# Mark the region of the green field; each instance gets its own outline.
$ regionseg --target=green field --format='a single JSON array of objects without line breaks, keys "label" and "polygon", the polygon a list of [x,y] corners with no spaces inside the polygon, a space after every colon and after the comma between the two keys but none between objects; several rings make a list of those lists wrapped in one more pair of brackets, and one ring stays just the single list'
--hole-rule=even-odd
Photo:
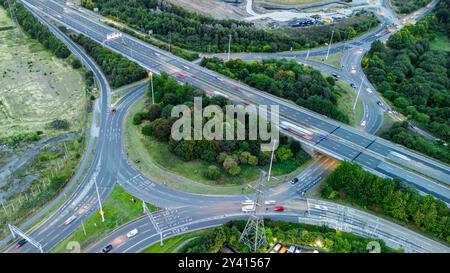
[{"label": "green field", "polygon": [[309,58],[310,60],[315,61],[322,63],[327,64],[334,67],[339,68],[340,68],[341,64],[341,59],[343,55],[342,51],[328,55],[328,59],[325,59],[326,56],[313,56]]},{"label": "green field", "polygon": [[[224,174],[216,181],[212,181],[204,178],[203,171],[210,165],[198,160],[186,162],[182,160],[175,155],[168,151],[167,144],[158,142],[149,137],[143,136],[138,127],[132,124],[132,119],[135,113],[139,112],[145,106],[145,99],[141,99],[129,112],[126,119],[125,130],[127,155],[145,175],[168,186],[179,190],[196,193],[207,194],[241,194],[245,185],[255,183],[260,175],[260,167],[241,166],[241,174],[236,177]],[[269,186],[274,186],[291,178],[302,171],[310,162],[301,166],[296,165],[294,161],[289,161],[282,164],[274,164],[273,169],[273,174],[279,177],[270,181]]]},{"label": "green field", "polygon": [[[69,252],[68,246],[69,242],[76,242],[80,243],[81,249],[83,251],[91,244],[96,242],[115,228],[139,217],[143,215],[142,201],[125,192],[120,186],[115,185],[110,195],[107,200],[103,205],[103,209],[105,214],[105,220],[104,224],[98,211],[90,217],[84,222],[84,230],[82,225],[72,235],[56,246],[57,247],[51,251],[53,252],[62,253]],[[148,206],[151,211],[155,211],[156,207],[149,205]],[[134,198],[134,203],[131,199]]]},{"label": "green field", "polygon": [[353,110],[353,106],[357,95],[355,91],[349,85],[337,80],[336,84],[342,89],[341,96],[338,100],[338,108],[342,111],[347,114],[350,120],[350,125],[354,127],[358,127],[363,119],[364,113],[364,107],[360,98],[358,101],[355,110]]},{"label": "green field", "polygon": [[202,231],[186,233],[187,234],[178,235],[170,238],[163,241],[163,246],[161,246],[159,242],[153,245],[142,251],[142,253],[174,253],[178,252],[177,249],[185,243],[203,234],[206,230],[202,230]]},{"label": "green field", "polygon": [[[55,57],[38,42],[30,38],[19,28],[0,31],[0,138],[8,137],[16,133],[22,133],[42,131],[51,136],[55,132],[48,128],[48,123],[56,119],[67,119],[71,125],[70,130],[75,131],[82,127],[86,101],[85,90],[86,86],[81,71],[73,69],[68,62]],[[13,24],[4,9],[0,9],[0,24]]]}]

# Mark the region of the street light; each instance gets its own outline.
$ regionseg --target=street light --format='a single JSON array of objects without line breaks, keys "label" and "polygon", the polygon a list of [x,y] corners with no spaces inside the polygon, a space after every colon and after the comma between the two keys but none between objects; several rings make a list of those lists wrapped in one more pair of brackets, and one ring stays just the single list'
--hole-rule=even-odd
[{"label": "street light", "polygon": [[327,60],[329,56],[330,51],[333,37],[334,33],[334,29],[333,28],[332,33],[330,38],[330,42],[328,46],[327,54],[325,59]]},{"label": "street light", "polygon": [[102,222],[105,222],[104,213],[102,206],[102,205],[99,193],[98,186],[96,180],[96,178],[94,178],[94,182],[96,190],[97,197],[98,199],[100,209],[100,213],[102,220]]},{"label": "street light", "polygon": [[148,73],[149,79],[150,77],[151,87],[152,103],[153,104],[155,104],[154,97],[154,91],[153,78],[153,74],[150,70]]},{"label": "street light", "polygon": [[358,90],[357,96],[354,103],[353,108],[353,110],[355,110],[358,99],[363,85],[364,80],[362,76],[361,78],[361,83]]},{"label": "street light", "polygon": [[231,42],[232,36],[230,32],[229,37],[228,52],[228,60],[227,58],[228,62],[230,60],[231,48]]}]

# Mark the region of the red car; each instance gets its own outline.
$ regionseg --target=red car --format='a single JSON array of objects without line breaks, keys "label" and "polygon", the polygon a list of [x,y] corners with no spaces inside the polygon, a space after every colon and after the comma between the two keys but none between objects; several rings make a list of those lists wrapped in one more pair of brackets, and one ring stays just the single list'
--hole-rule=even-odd
[{"label": "red car", "polygon": [[178,78],[183,79],[187,77],[187,75],[183,73],[179,73],[178,76]]},{"label": "red car", "polygon": [[277,206],[274,208],[274,212],[275,211],[281,212],[285,210],[284,206]]},{"label": "red car", "polygon": [[15,248],[17,249],[22,247],[23,245],[27,243],[27,240],[26,239],[23,239],[19,240],[16,244]]}]

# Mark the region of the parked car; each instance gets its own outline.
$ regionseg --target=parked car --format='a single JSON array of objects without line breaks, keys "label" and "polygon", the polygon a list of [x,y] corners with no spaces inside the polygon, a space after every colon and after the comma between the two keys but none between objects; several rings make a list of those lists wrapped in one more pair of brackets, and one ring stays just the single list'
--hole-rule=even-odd
[{"label": "parked car", "polygon": [[274,212],[275,211],[281,212],[285,210],[284,206],[277,206],[274,208]]}]

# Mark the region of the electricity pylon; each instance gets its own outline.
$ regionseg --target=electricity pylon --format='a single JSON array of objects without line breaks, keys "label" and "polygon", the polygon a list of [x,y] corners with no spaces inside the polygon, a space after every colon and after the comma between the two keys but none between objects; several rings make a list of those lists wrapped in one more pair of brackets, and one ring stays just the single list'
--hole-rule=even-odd
[{"label": "electricity pylon", "polygon": [[270,180],[272,166],[274,153],[276,145],[275,141],[272,151],[272,154],[268,174],[263,171],[259,181],[255,187],[255,195],[254,210],[250,212],[250,215],[245,228],[240,237],[240,242],[250,247],[250,248],[254,253],[263,246],[267,244],[266,233],[264,225],[265,204],[264,202],[263,193],[265,182]]}]

